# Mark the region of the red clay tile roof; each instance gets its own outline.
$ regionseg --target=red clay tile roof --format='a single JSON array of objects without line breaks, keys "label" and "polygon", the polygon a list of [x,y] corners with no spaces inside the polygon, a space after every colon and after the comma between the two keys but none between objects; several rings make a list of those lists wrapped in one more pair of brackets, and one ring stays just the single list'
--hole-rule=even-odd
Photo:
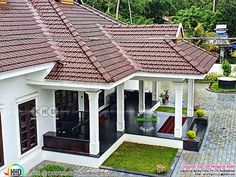
[{"label": "red clay tile roof", "polygon": [[8,0],[8,5],[0,5],[0,72],[2,72],[30,66],[52,62],[57,61],[58,59],[56,54],[49,43],[47,39],[25,39],[26,35],[39,35],[42,37],[47,37],[44,35],[42,30],[35,18],[37,15],[32,13],[31,8],[24,0]]},{"label": "red clay tile roof", "polygon": [[[175,43],[174,40],[162,40],[156,38],[161,37],[165,37],[176,38],[179,27],[178,25],[146,25],[132,26],[124,25],[110,17],[88,6],[79,4],[69,5],[65,5],[55,2],[55,0],[28,0],[29,4],[23,0],[19,0],[15,1],[11,0],[7,7],[0,7],[0,15],[6,17],[0,19],[0,22],[4,22],[5,26],[1,26],[0,30],[6,31],[8,35],[21,34],[36,34],[47,35],[48,40],[31,39],[7,41],[6,45],[0,41],[0,46],[4,47],[5,54],[0,52],[0,60],[11,64],[17,65],[17,61],[21,67],[35,64],[31,60],[37,61],[36,64],[47,62],[50,60],[55,61],[59,57],[60,61],[55,66],[46,78],[52,80],[65,80],[81,82],[86,82],[107,83],[116,81],[138,71],[159,73],[198,74],[206,73],[214,63],[217,57],[185,41]],[[4,16],[5,11],[12,15]],[[21,14],[25,21],[16,15]],[[58,57],[52,52],[52,46]],[[15,57],[12,61],[9,57],[13,56]],[[0,69],[4,66],[1,61]],[[17,49],[13,48],[16,44]],[[35,20],[33,18],[32,14],[34,14]],[[14,69],[17,67],[13,67],[9,69]],[[40,25],[36,24],[40,21]],[[17,31],[16,29],[22,29]]]},{"label": "red clay tile roof", "polygon": [[[93,54],[80,37],[78,33],[71,24],[67,18],[58,6],[54,0],[32,0],[32,5],[40,15],[43,22],[47,25],[49,36],[54,37],[54,42],[58,42],[56,44],[60,53],[64,58],[61,62],[61,64],[57,64],[45,79],[58,80],[65,80],[87,82],[99,82],[103,83],[112,81],[111,77],[106,70],[102,67],[100,63]],[[66,37],[63,39],[60,37]]]},{"label": "red clay tile roof", "polygon": [[[172,24],[166,24],[162,25],[156,24],[152,24],[154,25],[106,25],[106,30],[109,31],[109,29],[112,29],[112,35],[117,36],[121,36],[125,35],[125,38],[132,38],[137,36],[137,34],[139,38],[160,37],[176,38],[178,34],[178,31],[180,27],[180,25]],[[135,34],[134,32],[135,30]]]},{"label": "red clay tile roof", "polygon": [[[190,74],[203,74],[207,73],[212,66],[218,58],[218,57],[200,48],[190,44],[186,40],[179,43],[173,42],[177,40],[169,40],[158,39],[159,37],[163,37],[163,35],[159,33],[161,27],[171,28],[170,26],[162,25],[153,25],[152,27],[148,26],[147,29],[143,26],[119,26],[120,30],[118,33],[117,26],[106,26],[102,27],[105,32],[109,33],[111,39],[115,40],[120,47],[124,49],[129,58],[137,63],[139,67],[139,71],[159,73],[167,73]],[[191,53],[195,51],[195,55]],[[185,49],[190,48],[187,50]]]},{"label": "red clay tile roof", "polygon": [[112,25],[114,24],[119,25],[120,23],[102,14],[95,10],[83,5],[76,5],[70,6],[63,4],[58,3],[62,10],[78,33],[83,39],[90,50],[102,66],[108,73],[113,79],[113,81],[116,81],[135,72],[136,71],[134,67],[128,59],[128,58],[123,55],[120,50],[113,42],[113,41],[108,38],[100,28],[99,25],[108,25],[108,24]]}]

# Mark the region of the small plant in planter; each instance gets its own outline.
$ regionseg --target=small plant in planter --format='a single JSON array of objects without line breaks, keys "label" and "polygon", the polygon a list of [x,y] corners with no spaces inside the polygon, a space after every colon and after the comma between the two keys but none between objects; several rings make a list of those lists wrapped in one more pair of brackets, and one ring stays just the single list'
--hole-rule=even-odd
[{"label": "small plant in planter", "polygon": [[208,124],[208,119],[206,115],[206,111],[203,109],[199,109],[194,113],[196,114],[196,118],[195,119],[200,122],[207,126]]},{"label": "small plant in planter", "polygon": [[206,111],[203,109],[198,109],[196,112],[197,117],[202,118],[204,118],[206,115]]},{"label": "small plant in planter", "polygon": [[196,139],[197,136],[195,131],[193,130],[188,130],[186,134],[188,138],[192,139],[192,140]]},{"label": "small plant in planter", "polygon": [[166,171],[166,169],[164,165],[160,164],[159,163],[156,167],[157,174],[165,173]]},{"label": "small plant in planter", "polygon": [[160,96],[162,98],[162,102],[165,106],[168,102],[169,100],[169,90],[164,90],[164,93],[161,93]]}]

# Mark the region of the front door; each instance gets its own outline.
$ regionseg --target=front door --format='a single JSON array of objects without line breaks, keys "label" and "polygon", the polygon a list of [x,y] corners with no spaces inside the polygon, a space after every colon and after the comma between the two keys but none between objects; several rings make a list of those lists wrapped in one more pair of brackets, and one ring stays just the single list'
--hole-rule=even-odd
[{"label": "front door", "polygon": [[4,160],[3,147],[2,132],[1,117],[1,111],[0,113],[0,167],[4,165]]}]

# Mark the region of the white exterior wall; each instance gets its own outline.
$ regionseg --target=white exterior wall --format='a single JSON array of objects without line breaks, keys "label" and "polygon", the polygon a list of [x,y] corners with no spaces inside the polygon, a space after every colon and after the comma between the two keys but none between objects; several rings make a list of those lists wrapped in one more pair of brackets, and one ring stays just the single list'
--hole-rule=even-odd
[{"label": "white exterior wall", "polygon": [[[223,73],[222,65],[220,64],[214,64],[213,66],[208,73],[215,72],[224,74]],[[233,64],[231,65],[232,69],[232,73],[230,74],[236,75],[236,71],[235,73],[234,69],[236,66],[236,64]]]},{"label": "white exterior wall", "polygon": [[[43,90],[28,86],[25,81],[26,76],[18,76],[20,77],[9,78],[11,79],[0,80],[0,99],[1,111],[2,127],[3,141],[4,157],[5,165],[0,168],[0,171],[5,171],[7,167],[13,163],[19,163],[24,166],[26,170],[31,168],[35,165],[39,163],[43,160],[42,154],[43,137],[42,135],[48,131],[55,131],[55,117],[49,118],[44,117],[40,115],[37,116],[37,125],[38,145],[29,151],[21,155],[20,139],[19,126],[18,107],[18,103],[24,102],[23,100],[29,101],[35,98],[36,100],[36,107],[40,108],[42,107],[46,108],[48,107],[50,108],[54,106],[54,98],[52,90]],[[31,159],[30,163],[29,163],[28,159]],[[45,75],[42,72],[41,75]]]}]

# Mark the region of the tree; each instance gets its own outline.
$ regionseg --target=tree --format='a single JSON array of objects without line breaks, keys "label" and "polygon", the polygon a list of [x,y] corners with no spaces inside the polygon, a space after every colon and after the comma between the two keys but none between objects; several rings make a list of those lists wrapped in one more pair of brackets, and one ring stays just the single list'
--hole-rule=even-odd
[{"label": "tree", "polygon": [[128,4],[130,17],[130,22],[132,25],[132,12],[131,7],[130,0],[128,0]]},{"label": "tree", "polygon": [[205,30],[201,23],[198,23],[198,24],[195,28],[189,27],[189,33],[186,34],[186,37],[199,37],[199,39],[192,39],[188,41],[207,50],[208,51],[213,52],[217,52],[218,50],[217,46],[213,44],[210,44],[208,40],[205,40],[202,38],[207,37],[215,37],[215,33],[214,32],[210,32]]},{"label": "tree", "polygon": [[223,15],[221,23],[226,24],[227,24],[229,31],[228,31],[231,36],[235,36],[236,34],[236,0],[219,0],[217,7],[217,8]]},{"label": "tree", "polygon": [[153,17],[154,23],[164,23],[163,17],[166,16],[171,16],[175,14],[176,10],[176,9],[173,3],[173,0],[149,0],[146,5],[144,9],[145,9],[145,13],[144,16],[148,19]]},{"label": "tree", "polygon": [[188,34],[192,30],[188,28],[190,27],[193,28],[197,27],[198,24],[201,23],[204,29],[208,31],[214,31],[214,30],[216,26],[217,22],[221,21],[222,17],[221,13],[218,11],[214,13],[210,10],[205,9],[193,6],[191,8],[183,10],[178,11],[175,17],[174,18],[174,22],[177,23],[183,23],[183,25]]},{"label": "tree", "polygon": [[120,0],[117,0],[116,13],[116,18],[118,21],[119,17],[119,12],[120,4]]}]

